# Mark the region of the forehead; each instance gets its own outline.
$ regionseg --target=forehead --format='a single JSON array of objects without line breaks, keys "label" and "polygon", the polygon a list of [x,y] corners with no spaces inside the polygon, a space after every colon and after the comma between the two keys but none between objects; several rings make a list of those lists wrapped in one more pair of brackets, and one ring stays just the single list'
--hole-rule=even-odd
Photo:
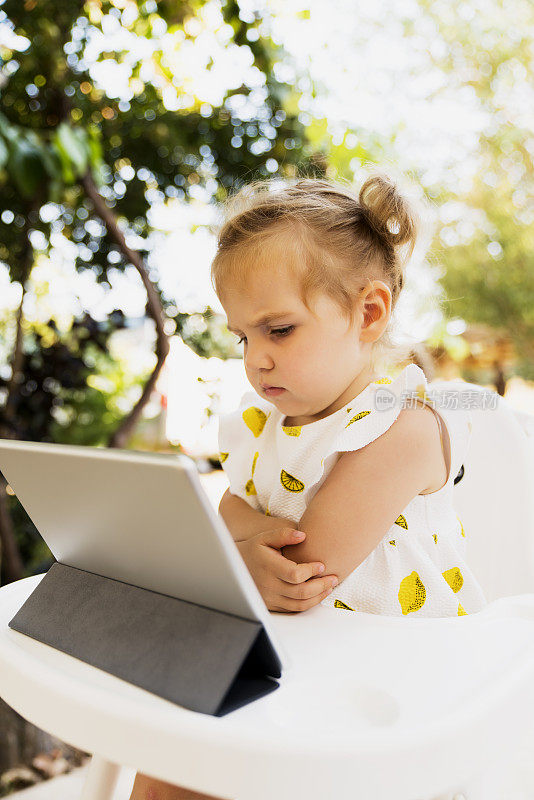
[{"label": "forehead", "polygon": [[297,288],[281,272],[274,272],[269,275],[261,273],[252,276],[242,285],[229,287],[221,298],[221,302],[227,314],[229,328],[244,326],[258,327],[290,315],[297,315],[303,317],[310,313],[303,301]]},{"label": "forehead", "polygon": [[226,256],[224,284],[219,293],[221,302],[227,311],[230,306],[235,307],[237,314],[239,306],[247,306],[247,316],[256,316],[253,312],[253,307],[262,307],[263,312],[294,309],[306,309],[301,283],[301,277],[306,267],[304,259],[294,238],[284,232],[280,233],[265,234],[255,242],[245,244]]}]

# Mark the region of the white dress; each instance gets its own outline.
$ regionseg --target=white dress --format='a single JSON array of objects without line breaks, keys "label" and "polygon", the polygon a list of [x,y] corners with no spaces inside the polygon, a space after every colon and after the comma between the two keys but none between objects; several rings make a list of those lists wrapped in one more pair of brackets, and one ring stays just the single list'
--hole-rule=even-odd
[{"label": "white dress", "polygon": [[339,410],[324,418],[302,426],[282,426],[285,416],[275,406],[252,391],[244,393],[237,410],[219,417],[219,447],[222,466],[229,480],[229,491],[242,498],[253,508],[269,515],[288,518],[297,524],[311,500],[343,452],[361,448],[380,436],[394,423],[403,407],[415,404],[416,396],[428,403],[450,436],[450,470],[446,484],[436,492],[414,496],[376,547],[321,603],[338,609],[396,616],[410,614],[420,617],[456,616],[479,611],[487,602],[480,585],[466,562],[466,532],[453,506],[453,486],[466,455],[471,435],[471,414],[468,409],[449,409],[433,406],[427,393],[428,387],[424,373],[416,364],[408,364],[394,379],[384,376],[372,382],[356,397]]}]

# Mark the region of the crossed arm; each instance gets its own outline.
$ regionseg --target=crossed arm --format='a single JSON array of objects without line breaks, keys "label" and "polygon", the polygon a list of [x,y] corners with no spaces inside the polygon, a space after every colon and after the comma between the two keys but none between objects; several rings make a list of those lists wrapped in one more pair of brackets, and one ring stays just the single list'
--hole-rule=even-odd
[{"label": "crossed arm", "polygon": [[218,508],[236,542],[245,542],[264,531],[289,527],[306,532],[306,540],[297,544],[286,544],[280,549],[283,556],[298,565],[320,562],[325,565],[325,575],[337,576],[340,582],[362,563],[378,544],[404,509],[416,495],[440,489],[447,479],[447,469],[436,418],[429,406],[402,409],[395,423],[382,435],[360,450],[343,453],[309,504],[298,524],[290,520],[265,515],[251,508],[246,501],[226,491]]},{"label": "crossed arm", "polygon": [[233,494],[227,489],[220,500],[219,511],[236,542],[247,540],[269,528],[286,527],[298,528],[298,524],[288,519],[269,516],[252,508],[245,500]]},{"label": "crossed arm", "polygon": [[379,543],[409,502],[418,494],[440,489],[448,477],[436,419],[432,410],[426,406],[403,409],[392,426],[378,438],[359,450],[343,453],[309,504],[298,524],[298,529],[306,532],[306,538],[302,543],[282,547],[283,554],[296,562],[320,560],[326,565],[326,572],[337,575],[341,581],[360,565]]}]

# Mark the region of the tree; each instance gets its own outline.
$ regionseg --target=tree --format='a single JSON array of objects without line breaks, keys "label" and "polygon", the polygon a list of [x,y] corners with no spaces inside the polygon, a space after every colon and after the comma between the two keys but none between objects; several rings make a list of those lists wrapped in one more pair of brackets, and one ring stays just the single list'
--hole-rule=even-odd
[{"label": "tree", "polygon": [[[260,20],[242,21],[237,3],[226,3],[220,23],[234,32],[229,47],[245,51],[254,70],[236,81],[216,109],[185,92],[180,75],[173,72],[173,57],[199,37],[205,25],[201,11],[214,3],[159,5],[149,2],[135,8],[122,2],[84,3],[46,1],[29,7],[10,0],[4,4],[5,25],[9,25],[24,51],[23,59],[13,50],[6,59],[0,121],[0,157],[4,166],[0,257],[10,265],[12,278],[25,286],[34,259],[29,232],[40,230],[49,242],[52,230],[60,230],[78,243],[77,269],[95,271],[99,282],[107,283],[109,269],[134,264],[147,291],[147,313],[155,322],[157,364],[138,401],[113,434],[109,444],[123,447],[154,385],[168,349],[165,327],[167,302],[146,268],[146,238],[150,231],[149,212],[152,202],[165,196],[189,200],[197,187],[207,188],[216,200],[254,171],[267,175],[265,151],[275,163],[294,164],[301,156],[302,128],[296,115],[288,117],[282,109],[284,98],[291,90],[274,79],[271,68],[278,54],[269,39],[255,38]],[[91,54],[96,38],[109,28],[129,34],[134,56],[130,54],[128,100],[112,100],[96,84],[90,68],[102,63],[127,64],[127,50],[108,50],[103,43],[97,56]],[[12,379],[8,386],[7,415],[9,421],[20,363],[22,315],[19,311]],[[247,125],[238,109],[255,96],[257,117]],[[54,202],[57,218],[50,222],[41,209]],[[150,43],[149,71],[141,49]],[[172,46],[161,46],[163,32],[171,36]],[[298,146],[286,149],[289,140]]]},{"label": "tree", "polygon": [[[527,112],[534,104],[534,89],[530,79],[534,22],[534,7],[529,0],[516,0],[505,5],[497,0],[490,0],[480,9],[466,3],[422,0],[421,4],[445,45],[433,61],[447,74],[447,90],[463,88],[471,92],[473,107],[486,121],[475,153],[470,184],[466,189],[459,181],[451,181],[436,194],[437,200],[457,212],[441,224],[435,244],[444,268],[442,283],[457,315],[470,323],[483,324],[509,337],[517,353],[516,372],[528,381],[534,379],[534,213],[532,205],[534,190],[534,138]],[[501,363],[495,364],[496,378],[503,390],[504,377]]]}]

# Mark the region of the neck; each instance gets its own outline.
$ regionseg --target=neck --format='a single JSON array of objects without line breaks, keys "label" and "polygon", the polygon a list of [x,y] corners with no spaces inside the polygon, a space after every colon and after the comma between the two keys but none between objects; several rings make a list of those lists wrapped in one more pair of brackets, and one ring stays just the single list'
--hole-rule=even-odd
[{"label": "neck", "polygon": [[305,425],[318,420],[329,416],[342,408],[359,395],[369,384],[373,380],[380,376],[368,365],[360,372],[340,396],[331,404],[316,414],[307,416],[297,417],[286,417],[282,424],[285,426],[298,426]]},{"label": "neck", "polygon": [[379,377],[375,370],[369,365],[362,370],[351,383],[330,408],[329,413],[333,413],[349,403],[352,400],[358,396],[369,384],[372,380]]}]

